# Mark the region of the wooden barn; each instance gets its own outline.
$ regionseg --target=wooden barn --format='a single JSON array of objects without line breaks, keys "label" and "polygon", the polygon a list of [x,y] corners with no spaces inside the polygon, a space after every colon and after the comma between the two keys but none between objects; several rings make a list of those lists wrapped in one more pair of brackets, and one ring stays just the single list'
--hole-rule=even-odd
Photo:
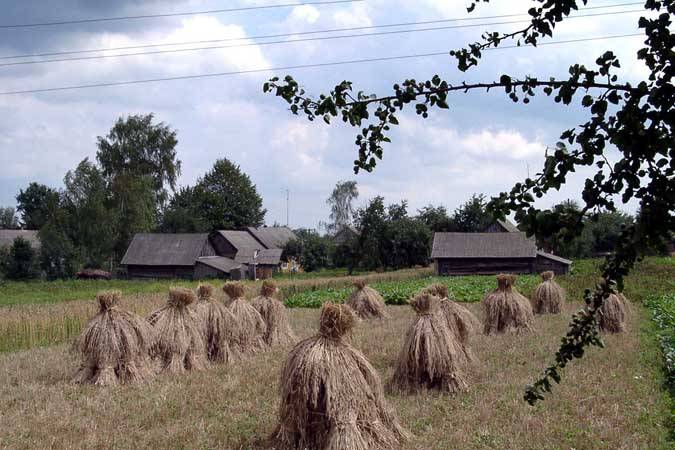
[{"label": "wooden barn", "polygon": [[537,250],[534,240],[530,239],[522,232],[511,231],[512,232],[458,233],[435,233],[431,256],[433,260],[436,273],[440,275],[493,274],[502,273],[537,273],[547,270],[552,270],[558,274],[568,273],[571,261]]},{"label": "wooden barn", "polygon": [[[134,236],[121,262],[130,278],[184,278],[193,279],[216,278],[242,279],[247,278],[269,278],[279,267],[282,248],[266,246],[284,246],[287,236],[296,236],[287,229],[278,232],[275,227],[264,228],[240,230],[220,230],[209,234],[203,233],[183,234],[141,233]],[[256,238],[251,230],[256,230],[261,238]]]}]

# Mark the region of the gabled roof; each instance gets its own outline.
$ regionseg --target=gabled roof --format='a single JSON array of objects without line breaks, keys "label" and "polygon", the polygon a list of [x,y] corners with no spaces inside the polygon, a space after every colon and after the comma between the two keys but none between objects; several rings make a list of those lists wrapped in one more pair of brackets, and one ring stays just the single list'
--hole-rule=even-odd
[{"label": "gabled roof", "polygon": [[[279,265],[281,256],[283,249],[263,249],[258,251],[257,259],[256,257],[255,259],[256,264],[268,265]],[[254,261],[254,252],[250,252],[239,251],[235,257],[234,261],[239,264],[252,264]]]},{"label": "gabled roof", "polygon": [[238,230],[219,230],[216,232],[225,239],[239,252],[243,251],[247,253],[251,253],[255,250],[259,250],[265,248],[265,246],[253,237],[248,231]]},{"label": "gabled roof", "polygon": [[298,238],[288,227],[248,227],[247,229],[254,237],[268,249],[275,248],[283,248],[288,241]]},{"label": "gabled roof", "polygon": [[497,233],[456,233],[436,232],[434,238],[431,258],[534,258],[537,253],[535,242],[527,237],[525,233],[521,232]]},{"label": "gabled roof", "polygon": [[0,247],[12,246],[15,239],[20,237],[24,239],[30,243],[33,248],[40,248],[40,243],[37,230],[24,230],[4,229],[0,229]]},{"label": "gabled roof", "polygon": [[537,252],[537,256],[539,256],[559,262],[560,262],[567,265],[571,265],[572,261],[553,254],[538,250]]},{"label": "gabled roof", "polygon": [[225,273],[229,273],[233,269],[240,266],[240,265],[230,258],[225,257],[221,256],[205,256],[197,258],[196,262],[201,263]]},{"label": "gabled roof", "polygon": [[510,220],[506,219],[502,220],[498,218],[497,223],[507,232],[520,232],[520,231],[515,224],[513,224]]},{"label": "gabled roof", "polygon": [[149,233],[140,233],[135,235],[120,263],[124,265],[177,266],[194,266],[196,259],[203,255],[204,248],[209,246],[208,235],[200,233],[194,234],[189,233],[179,234]]}]

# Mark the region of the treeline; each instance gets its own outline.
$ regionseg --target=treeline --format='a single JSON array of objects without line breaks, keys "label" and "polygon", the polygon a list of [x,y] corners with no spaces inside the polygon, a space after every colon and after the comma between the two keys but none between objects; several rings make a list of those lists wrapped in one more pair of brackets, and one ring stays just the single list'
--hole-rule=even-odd
[{"label": "treeline", "polygon": [[12,229],[38,230],[40,245],[38,250],[22,239],[17,239],[10,248],[4,248],[0,254],[0,275],[14,279],[28,279],[40,276],[50,279],[72,277],[77,270],[84,268],[114,269],[124,254],[134,234],[141,232],[163,231],[168,232],[204,232],[216,229],[262,225],[265,213],[261,198],[251,180],[232,162],[222,158],[194,185],[176,190],[182,162],[177,159],[176,147],[178,142],[176,132],[163,122],[156,123],[152,114],[120,118],[107,135],[98,137],[95,161],[85,159],[65,174],[62,189],[55,189],[33,181],[16,196],[17,208],[0,208],[0,227]]},{"label": "treeline", "polygon": [[[409,215],[407,201],[385,205],[383,197],[375,197],[362,208],[354,209],[352,203],[359,196],[355,181],[339,182],[327,202],[331,207],[330,223],[324,224],[327,234],[321,234],[315,230],[295,230],[300,239],[288,243],[285,249],[285,256],[295,258],[307,272],[325,268],[346,267],[351,271],[356,270],[394,269],[428,264],[434,232],[482,232],[496,222],[487,210],[487,197],[482,194],[474,194],[464,203],[450,214],[444,206],[429,205],[418,210],[416,215]],[[560,233],[537,241],[538,247],[548,252],[568,258],[584,258],[602,256],[613,249],[623,227],[632,223],[636,218],[621,212],[598,212],[582,216],[580,226],[583,230],[580,235],[570,239]],[[568,200],[553,207],[580,211],[577,203]],[[664,244],[654,252],[661,252],[665,250]]]},{"label": "treeline", "polygon": [[[450,215],[445,207],[429,205],[417,211],[416,215],[409,214],[407,201],[385,205],[383,197],[378,196],[368,202],[363,208],[353,210],[352,203],[358,196],[355,182],[339,182],[328,201],[331,206],[331,222],[325,225],[327,233],[322,235],[315,230],[295,230],[300,239],[288,243],[284,252],[285,257],[294,257],[306,271],[315,271],[323,268],[344,267],[351,271],[356,270],[396,269],[428,264],[434,231],[479,232],[485,230],[493,221],[486,209],[486,197],[481,194],[475,194]],[[349,183],[349,189],[344,187]]]}]

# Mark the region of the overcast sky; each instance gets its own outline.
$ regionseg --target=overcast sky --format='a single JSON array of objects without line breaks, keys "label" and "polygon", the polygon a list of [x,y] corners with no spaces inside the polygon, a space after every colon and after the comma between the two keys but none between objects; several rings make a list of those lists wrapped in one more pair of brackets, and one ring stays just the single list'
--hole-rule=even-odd
[{"label": "overcast sky", "polygon": [[[496,195],[541,167],[546,146],[554,146],[561,131],[585,122],[588,114],[578,107],[562,107],[544,96],[527,105],[513,104],[503,92],[451,94],[449,111],[434,111],[427,121],[412,114],[403,114],[376,172],[353,175],[356,130],[337,123],[330,127],[291,115],[284,102],[262,93],[262,82],[274,75],[284,76],[288,71],[272,71],[240,75],[35,94],[0,95],[0,205],[13,206],[18,190],[34,180],[60,189],[64,174],[86,157],[95,158],[97,136],[106,134],[119,116],[151,113],[177,131],[183,172],[178,183],[189,186],[219,158],[228,157],[248,173],[262,195],[268,224],[286,222],[286,189],[290,190],[290,226],[315,227],[329,215],[325,200],[338,180],[356,179],[361,194],[359,205],[376,195],[383,195],[388,203],[408,199],[411,213],[430,203],[454,209],[474,192]],[[349,4],[300,6],[226,13],[29,28],[0,28],[0,56],[203,40],[251,37],[274,34],[419,21],[526,13],[533,2],[521,0],[494,1],[467,15],[465,0],[368,0]],[[265,46],[249,39],[239,42],[254,44],[244,47],[168,54],[0,67],[0,92],[62,86],[248,70],[368,58],[448,51],[478,39],[483,31],[510,31],[523,25],[511,24]],[[568,66],[578,62],[590,66],[606,50],[613,49],[623,63],[618,75],[625,80],[643,79],[647,70],[635,57],[643,38],[627,38],[486,52],[481,67],[466,74],[457,71],[450,56],[294,70],[289,71],[311,94],[325,91],[344,79],[353,80],[356,90],[383,94],[405,78],[427,79],[437,73],[451,82],[498,80],[502,72],[517,76],[565,76]],[[0,0],[0,25],[92,18],[207,10],[294,2],[287,0],[176,0],[170,1]],[[555,40],[637,33],[637,13],[576,18],[559,27]],[[542,201],[543,207],[567,198],[578,198],[586,174],[581,172],[560,192],[555,192]],[[425,27],[518,20],[511,17],[421,26]],[[582,11],[576,15],[640,9],[639,4],[617,8]],[[590,6],[616,5],[625,1],[590,1]],[[624,205],[626,211],[633,212],[636,205]]]}]

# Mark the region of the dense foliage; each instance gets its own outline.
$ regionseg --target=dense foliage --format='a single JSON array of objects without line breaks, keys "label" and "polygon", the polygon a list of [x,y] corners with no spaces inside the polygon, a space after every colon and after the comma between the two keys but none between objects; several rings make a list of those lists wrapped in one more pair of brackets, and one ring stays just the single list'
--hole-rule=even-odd
[{"label": "dense foliage", "polygon": [[59,200],[59,196],[57,191],[39,183],[33,182],[24,190],[21,190],[16,197],[17,203],[17,210],[21,216],[21,220],[23,228],[33,230],[38,230],[46,223],[54,206]]},{"label": "dense foliage", "polygon": [[263,223],[266,210],[262,208],[262,200],[255,185],[251,181],[248,175],[241,171],[240,167],[227,159],[223,158],[215,162],[213,168],[202,177],[197,180],[195,186],[182,188],[172,199],[164,212],[164,216],[160,228],[167,232],[208,232],[220,229],[234,229],[247,226],[258,226]]},{"label": "dense foliage", "polygon": [[[619,81],[615,71],[621,64],[612,50],[598,56],[595,69],[576,64],[569,67],[569,78],[501,75],[497,81],[452,84],[436,75],[425,81],[409,79],[393,86],[393,93],[385,96],[369,95],[360,92],[354,96],[352,81],[343,81],[327,93],[313,99],[290,74],[282,81],[276,76],[263,85],[263,90],[280,97],[289,104],[292,113],[305,115],[311,121],[318,117],[329,123],[337,117],[361,130],[356,139],[358,153],[354,170],[372,171],[383,154],[391,127],[400,123],[396,114],[412,105],[419,116],[426,119],[433,108],[449,109],[449,93],[501,89],[512,101],[527,104],[538,91],[565,106],[577,101],[590,112],[590,119],[581,126],[564,131],[554,149],[546,155],[542,171],[491,200],[489,209],[498,218],[514,211],[520,227],[540,240],[562,230],[562,238],[570,240],[582,233],[584,214],[616,210],[615,197],[625,203],[635,198],[640,204],[639,220],[623,229],[613,251],[602,268],[603,281],[585,295],[587,307],[575,315],[552,364],[546,368],[542,376],[526,389],[525,398],[531,405],[542,398],[561,378],[560,370],[574,359],[582,357],[588,345],[602,345],[595,318],[604,301],[612,292],[623,287],[623,279],[645,253],[669,239],[675,226],[675,184],[672,179],[675,174],[675,89],[672,80],[675,69],[675,37],[670,30],[675,9],[675,0],[646,0],[644,6],[646,14],[638,20],[638,27],[645,32],[644,46],[636,55],[649,71],[648,77],[636,84]],[[529,9],[530,23],[522,29],[510,33],[486,32],[480,41],[451,52],[460,71],[466,71],[479,64],[484,50],[498,47],[505,42],[516,41],[517,45],[532,45],[553,36],[555,27],[588,0],[536,0],[539,5]],[[584,204],[579,212],[557,209],[539,209],[534,200],[560,188],[579,167],[595,168],[595,174],[586,180],[580,194]],[[605,155],[611,148],[618,149],[618,160],[611,165]],[[477,1],[469,6],[469,13],[475,9]]]}]

